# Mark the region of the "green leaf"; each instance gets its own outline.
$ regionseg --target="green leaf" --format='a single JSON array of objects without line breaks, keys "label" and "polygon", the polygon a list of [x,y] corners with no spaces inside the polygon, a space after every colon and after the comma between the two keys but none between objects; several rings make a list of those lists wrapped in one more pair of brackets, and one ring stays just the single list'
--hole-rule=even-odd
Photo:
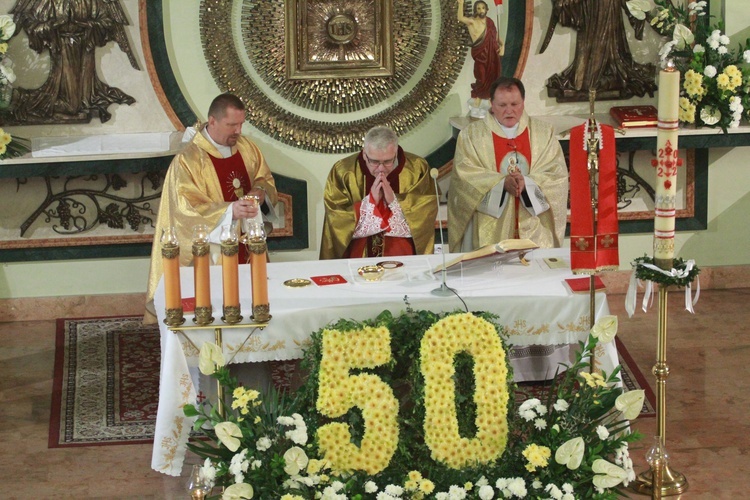
[{"label": "green leaf", "polygon": [[199,415],[199,413],[193,404],[187,404],[183,406],[183,411],[185,416],[188,417],[194,417]]}]

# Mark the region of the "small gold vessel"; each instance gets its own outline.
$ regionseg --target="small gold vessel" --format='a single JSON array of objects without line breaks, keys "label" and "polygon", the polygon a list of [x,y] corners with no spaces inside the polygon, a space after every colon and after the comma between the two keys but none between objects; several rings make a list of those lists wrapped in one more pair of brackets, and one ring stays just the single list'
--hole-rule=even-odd
[{"label": "small gold vessel", "polygon": [[358,268],[358,274],[367,281],[380,281],[385,271],[385,270],[382,266],[378,265],[369,265]]}]

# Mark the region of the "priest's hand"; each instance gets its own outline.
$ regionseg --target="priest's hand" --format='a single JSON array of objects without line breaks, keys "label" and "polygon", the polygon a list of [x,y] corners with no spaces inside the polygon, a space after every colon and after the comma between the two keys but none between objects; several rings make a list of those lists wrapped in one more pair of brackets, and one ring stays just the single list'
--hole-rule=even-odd
[{"label": "priest's hand", "polygon": [[388,181],[386,174],[381,172],[376,175],[375,180],[371,189],[370,193],[375,204],[378,204],[383,197],[386,203],[388,204],[392,203],[395,198],[395,194]]},{"label": "priest's hand", "polygon": [[257,214],[259,210],[258,204],[255,200],[241,199],[232,203],[232,219],[254,218]]},{"label": "priest's hand", "polygon": [[516,171],[508,174],[505,178],[504,183],[504,187],[506,191],[510,194],[515,197],[519,197],[525,189],[525,180],[523,176],[520,172]]}]

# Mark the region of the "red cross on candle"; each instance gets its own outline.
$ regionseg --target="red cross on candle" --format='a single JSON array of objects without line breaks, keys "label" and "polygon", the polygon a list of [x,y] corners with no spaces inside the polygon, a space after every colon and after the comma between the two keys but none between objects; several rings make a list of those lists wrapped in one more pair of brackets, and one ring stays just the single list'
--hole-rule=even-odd
[{"label": "red cross on candle", "polygon": [[201,392],[200,391],[196,397],[196,398],[199,403],[202,403],[206,398],[206,396]]}]

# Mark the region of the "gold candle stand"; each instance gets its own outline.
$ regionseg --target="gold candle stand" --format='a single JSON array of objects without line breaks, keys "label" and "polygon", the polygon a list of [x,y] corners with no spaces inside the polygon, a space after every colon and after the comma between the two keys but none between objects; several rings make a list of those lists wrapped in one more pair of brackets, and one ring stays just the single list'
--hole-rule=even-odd
[{"label": "gold candle stand", "polygon": [[[236,352],[239,352],[247,341],[257,329],[264,329],[269,323],[252,323],[248,324],[236,324],[219,327],[214,327],[214,339],[217,346],[223,351],[223,329],[244,328],[252,328],[253,330],[238,348]],[[195,330],[205,330],[208,328],[201,326],[170,326],[170,330],[176,334],[182,334],[185,339],[198,351],[200,351],[194,343],[185,335],[184,331]],[[217,379],[217,411],[223,419],[226,415],[225,409],[224,392],[223,387]],[[228,364],[234,359],[234,355],[227,363]]]},{"label": "gold candle stand", "polygon": [[[180,248],[178,243],[167,234],[166,241],[162,241],[161,252],[164,271],[165,298],[166,306],[164,323],[169,326],[178,326],[184,323],[184,312],[181,302],[179,260]],[[170,234],[174,234],[173,230]]]},{"label": "gold candle stand", "polygon": [[[657,417],[657,437],[661,439],[662,448],[666,450],[666,380],[669,375],[669,369],[666,358],[667,336],[667,304],[668,286],[659,285],[658,306],[658,328],[657,359],[652,371],[656,379]],[[633,485],[633,489],[638,493],[658,495],[654,498],[681,494],[688,489],[688,481],[684,475],[670,468],[668,462],[662,459],[656,462],[656,470],[649,469],[638,475]],[[658,492],[654,491],[654,484],[661,482],[661,487]]]},{"label": "gold candle stand", "polygon": [[266,323],[271,319],[268,295],[267,272],[266,262],[267,258],[267,244],[264,237],[253,237],[248,240],[248,248],[250,255],[252,292],[252,319],[257,322],[262,323]]}]

